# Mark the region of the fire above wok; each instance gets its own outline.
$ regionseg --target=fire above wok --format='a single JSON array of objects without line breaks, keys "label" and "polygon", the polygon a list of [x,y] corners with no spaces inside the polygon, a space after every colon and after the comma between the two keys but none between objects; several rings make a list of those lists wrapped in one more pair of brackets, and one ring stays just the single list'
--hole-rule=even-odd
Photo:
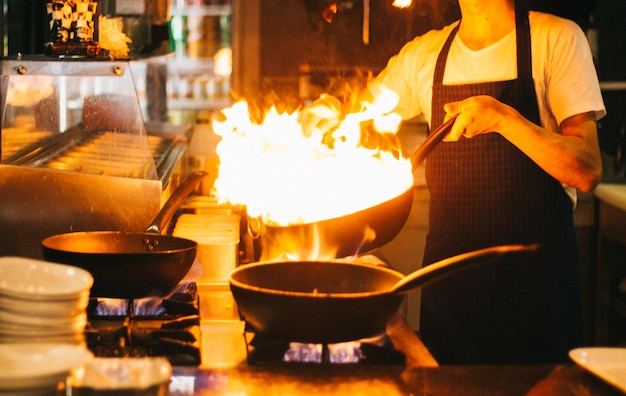
[{"label": "fire above wok", "polygon": [[288,258],[311,259],[342,257],[359,254],[380,246],[394,238],[407,220],[412,204],[413,167],[420,163],[449,130],[453,120],[447,123],[418,155],[408,158],[400,156],[397,151],[363,146],[363,125],[376,125],[377,117],[394,118],[396,130],[400,119],[376,112],[394,107],[390,105],[374,107],[362,113],[347,115],[338,128],[333,131],[333,145],[327,145],[327,135],[303,135],[296,114],[280,114],[272,108],[260,124],[251,122],[246,102],[240,102],[223,111],[224,119],[214,122],[214,131],[223,138],[216,148],[220,161],[219,176],[215,184],[217,195],[233,203],[245,206],[256,236],[262,236],[263,260]]},{"label": "fire above wok", "polygon": [[247,103],[240,102],[223,111],[226,120],[213,122],[214,132],[222,137],[216,149],[220,160],[219,174],[215,184],[217,195],[235,204],[245,205],[249,216],[260,219],[264,224],[279,226],[309,223],[337,217],[365,209],[398,196],[411,187],[413,183],[410,160],[406,158],[396,158],[392,152],[366,148],[360,145],[361,139],[360,121],[344,122],[345,132],[336,131],[340,136],[331,147],[325,143],[322,135],[304,136],[296,114],[279,113],[274,109],[269,110],[261,124],[251,122]]}]

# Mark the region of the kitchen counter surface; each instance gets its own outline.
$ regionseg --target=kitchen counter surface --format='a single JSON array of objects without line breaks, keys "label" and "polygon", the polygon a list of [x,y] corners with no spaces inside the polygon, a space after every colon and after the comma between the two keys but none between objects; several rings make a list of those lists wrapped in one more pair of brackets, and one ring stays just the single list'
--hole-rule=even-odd
[{"label": "kitchen counter surface", "polygon": [[595,195],[598,199],[615,207],[621,210],[626,211],[626,184],[599,183],[595,190]]},{"label": "kitchen counter surface", "polygon": [[624,394],[576,365],[542,366],[446,366],[435,368],[407,368],[402,366],[344,365],[322,365],[301,363],[296,365],[278,364],[259,366],[241,366],[229,369],[202,369],[190,367],[175,367],[170,388],[170,395],[290,395],[381,395],[385,396],[406,395],[461,395],[465,396],[480,395],[547,395],[554,396],[577,395],[611,396]]}]

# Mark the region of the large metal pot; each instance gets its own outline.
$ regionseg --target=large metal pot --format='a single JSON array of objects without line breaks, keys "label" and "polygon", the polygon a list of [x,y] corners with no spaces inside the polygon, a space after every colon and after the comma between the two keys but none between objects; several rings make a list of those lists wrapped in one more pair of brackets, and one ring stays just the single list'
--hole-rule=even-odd
[{"label": "large metal pot", "polygon": [[[301,259],[325,257],[346,257],[364,253],[384,245],[392,240],[402,228],[409,216],[413,201],[413,187],[392,199],[369,208],[340,217],[309,223],[280,226],[265,225],[261,231],[262,245],[261,260],[268,260],[283,256],[295,256]],[[427,138],[410,157],[414,169],[418,167],[435,147],[449,132],[456,118],[453,117],[431,132]]]},{"label": "large metal pot", "polygon": [[486,262],[491,258],[504,254],[535,250],[538,245],[503,245],[461,254],[424,267],[407,276],[382,266],[342,262],[318,261],[266,262],[240,266],[231,273],[229,280],[231,289],[239,310],[244,319],[258,332],[289,341],[328,344],[356,340],[372,336],[384,331],[386,324],[397,311],[406,292],[423,286],[453,272],[478,264]]},{"label": "large metal pot", "polygon": [[197,250],[197,243],[190,240],[162,234],[173,215],[185,199],[199,184],[207,172],[195,172],[177,187],[154,220],[144,233],[113,231],[92,231],[61,234],[49,237],[42,241],[43,256],[48,261],[72,265],[85,269],[91,273],[94,278],[94,284],[91,290],[91,296],[96,297],[123,298],[127,299],[151,296],[161,296],[170,292],[186,275],[193,263]]}]

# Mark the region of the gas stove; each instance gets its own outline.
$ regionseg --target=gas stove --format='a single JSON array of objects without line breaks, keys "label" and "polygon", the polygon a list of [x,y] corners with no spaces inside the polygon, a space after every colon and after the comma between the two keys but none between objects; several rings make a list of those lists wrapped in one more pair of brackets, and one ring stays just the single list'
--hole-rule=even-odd
[{"label": "gas stove", "polygon": [[[230,306],[232,295],[227,299],[221,294],[230,292],[226,290],[199,293],[196,282],[179,284],[170,295],[162,298],[148,298],[132,300],[106,299],[92,299],[87,310],[88,322],[85,332],[86,345],[96,357],[145,357],[164,356],[175,366],[203,366],[221,365],[225,362],[233,362],[234,356],[214,356],[216,349],[222,353],[231,353],[242,356],[242,363],[250,366],[314,364],[321,365],[343,364],[360,365],[404,365],[406,361],[406,351],[395,347],[395,335],[384,332],[371,338],[329,345],[293,342],[258,332],[248,323],[238,326],[222,326],[236,322],[241,323],[231,309],[224,309],[217,306]],[[214,335],[202,333],[208,328],[216,324],[219,329]],[[226,342],[234,345],[221,345]]]},{"label": "gas stove", "polygon": [[383,333],[371,338],[333,344],[320,344],[292,342],[255,332],[247,323],[246,330],[247,364],[252,365],[285,364],[364,364],[387,365],[404,365],[406,360],[403,352],[395,348],[387,334]]},{"label": "gas stove", "polygon": [[201,363],[199,304],[199,298],[196,284],[192,282],[178,285],[168,296],[130,300],[112,299],[92,299],[87,309],[88,323],[85,330],[85,338],[88,347],[96,357],[135,357],[164,356],[174,365],[197,365]]}]

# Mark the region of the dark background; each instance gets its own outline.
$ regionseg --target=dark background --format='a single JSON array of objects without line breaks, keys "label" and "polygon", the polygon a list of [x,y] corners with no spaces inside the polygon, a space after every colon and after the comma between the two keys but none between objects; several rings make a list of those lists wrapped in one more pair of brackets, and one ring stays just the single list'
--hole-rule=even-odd
[{"label": "dark background", "polygon": [[[333,0],[235,0],[245,6],[247,1],[260,1],[260,98],[278,97],[298,104],[298,78],[305,66],[311,71],[311,83],[324,89],[333,89],[329,85],[339,77],[340,82],[355,74],[376,73],[384,67],[389,57],[396,53],[406,41],[433,28],[440,28],[459,17],[457,0],[414,0],[411,9],[400,10],[390,5],[393,0],[371,0],[370,43],[365,46],[362,41],[363,6],[362,0],[336,0],[338,11],[330,24],[321,18],[322,10]],[[527,7],[556,14],[576,21],[583,29],[594,28],[598,33],[598,54],[596,59],[600,78],[604,81],[626,80],[626,0],[519,0]],[[8,38],[2,45],[5,54],[40,54],[48,37],[46,0],[6,0],[6,14],[2,28]],[[619,145],[625,145],[623,136],[626,123],[626,100],[624,91],[611,91],[603,93],[610,114],[599,123],[602,149],[606,154],[615,155]],[[153,26],[153,44],[144,50],[144,55],[148,55],[152,49],[160,47],[163,40],[167,40],[167,26]],[[102,5],[106,11],[114,0],[103,0]]]}]

